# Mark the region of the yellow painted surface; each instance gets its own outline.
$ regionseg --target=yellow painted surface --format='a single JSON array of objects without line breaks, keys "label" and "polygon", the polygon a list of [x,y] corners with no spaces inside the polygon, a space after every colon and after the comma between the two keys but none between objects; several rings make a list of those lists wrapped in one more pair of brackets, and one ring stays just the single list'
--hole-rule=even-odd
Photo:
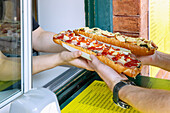
[{"label": "yellow painted surface", "polygon": [[[150,33],[150,40],[153,40],[154,42],[158,47],[158,51],[164,52],[166,53],[170,53],[170,0],[148,0],[150,1],[149,8],[149,19]],[[160,69],[152,66],[150,68],[150,75],[151,77],[155,77],[159,70]]]},{"label": "yellow painted surface", "polygon": [[114,103],[112,99],[112,93],[107,86],[103,81],[95,81],[91,84],[82,92],[74,99],[64,108],[62,109],[61,113],[139,113],[139,112],[132,108],[128,109],[125,109],[121,108],[115,104]]}]

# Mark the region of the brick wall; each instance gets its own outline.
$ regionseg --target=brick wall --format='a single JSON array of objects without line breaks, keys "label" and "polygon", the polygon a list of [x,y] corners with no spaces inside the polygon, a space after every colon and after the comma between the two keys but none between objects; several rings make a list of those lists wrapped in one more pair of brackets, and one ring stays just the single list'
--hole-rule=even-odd
[{"label": "brick wall", "polygon": [[[148,39],[148,0],[113,0],[113,32],[120,32],[120,33],[128,36],[137,37],[142,37]],[[149,74],[148,66],[144,66],[141,73],[142,73],[142,75],[148,76]]]},{"label": "brick wall", "polygon": [[124,34],[130,36],[137,37],[142,36],[140,37],[148,38],[148,0],[113,0],[113,32],[121,32],[119,33]]}]

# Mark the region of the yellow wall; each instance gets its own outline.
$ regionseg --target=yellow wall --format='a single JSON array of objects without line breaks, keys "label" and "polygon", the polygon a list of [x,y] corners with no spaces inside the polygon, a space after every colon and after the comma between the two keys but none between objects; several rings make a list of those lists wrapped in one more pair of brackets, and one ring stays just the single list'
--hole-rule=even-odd
[{"label": "yellow wall", "polygon": [[[158,51],[161,51],[166,53],[170,53],[170,0],[148,0],[150,1],[149,6],[149,24],[150,28],[149,35],[150,40],[153,40],[156,44],[158,47]],[[150,76],[155,77],[159,70],[160,69],[152,66],[150,68]]]}]

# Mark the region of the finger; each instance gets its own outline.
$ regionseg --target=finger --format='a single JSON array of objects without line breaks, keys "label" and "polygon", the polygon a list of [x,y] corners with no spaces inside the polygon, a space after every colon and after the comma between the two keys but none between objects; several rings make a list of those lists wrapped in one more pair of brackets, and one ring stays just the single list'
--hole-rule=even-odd
[{"label": "finger", "polygon": [[73,52],[73,57],[75,58],[80,57],[82,53],[80,52],[82,51],[77,51]]},{"label": "finger", "polygon": [[94,71],[93,67],[92,69],[90,65],[89,67],[88,61],[83,58],[77,58],[79,59],[75,59],[71,61],[69,61],[70,65],[76,66],[77,67],[86,69],[92,71]]},{"label": "finger", "polygon": [[85,66],[88,67],[86,69],[91,71],[95,71],[93,70],[95,69],[90,66],[88,60],[89,62],[89,60],[82,58],[86,63],[85,62]]},{"label": "finger", "polygon": [[[81,67],[85,67],[85,69],[90,70],[90,71],[94,71],[94,69],[88,64],[88,60],[85,59],[84,58],[81,59],[80,57],[80,61],[81,61],[80,65]],[[83,63],[81,64],[81,63]]]},{"label": "finger", "polygon": [[91,61],[94,66],[98,66],[98,65],[102,64],[97,58],[97,57],[93,55],[89,56],[91,57]]},{"label": "finger", "polygon": [[95,67],[89,59],[88,61],[87,61],[89,66],[95,70]]},{"label": "finger", "polygon": [[60,58],[65,62],[72,60],[81,56],[81,52],[80,51],[70,52],[65,51],[60,54]]},{"label": "finger", "polygon": [[[91,60],[92,58],[91,64],[95,70],[99,73],[103,74],[104,73],[109,73],[107,74],[112,73],[118,74],[117,73],[117,72],[110,67],[104,64],[98,60],[96,56],[92,55],[91,56]],[[90,63],[90,62],[89,61],[89,63]]]},{"label": "finger", "polygon": [[92,59],[91,64],[92,64],[94,69],[97,71],[103,70],[101,69],[106,66],[104,65],[106,64],[104,64],[100,61],[99,61],[97,57],[93,55],[91,55],[91,61]]}]

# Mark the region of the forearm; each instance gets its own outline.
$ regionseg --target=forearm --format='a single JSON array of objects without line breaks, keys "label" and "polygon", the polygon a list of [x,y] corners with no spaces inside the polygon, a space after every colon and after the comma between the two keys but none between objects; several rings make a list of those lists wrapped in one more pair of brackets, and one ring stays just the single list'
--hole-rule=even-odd
[{"label": "forearm", "polygon": [[39,73],[39,72],[53,68],[60,65],[64,65],[64,62],[61,60],[60,53],[58,54],[50,54],[46,55],[34,56],[33,59],[33,74]]},{"label": "forearm", "polygon": [[156,52],[152,55],[146,56],[138,56],[137,58],[142,61],[143,64],[146,65],[150,65],[154,66],[159,67],[168,71],[170,71],[170,54],[166,54],[158,51],[154,51]]},{"label": "forearm", "polygon": [[37,30],[33,31],[32,35],[33,39],[32,37],[33,50],[34,49],[41,52],[46,52],[53,53],[60,52],[64,50],[66,50],[66,49],[59,45],[53,42],[53,36],[56,34],[52,32],[44,31],[40,26]]},{"label": "forearm", "polygon": [[0,70],[1,68],[0,75],[0,80],[3,81],[18,80],[20,79],[21,75],[21,65],[19,59],[18,62],[11,60],[7,59],[9,60],[5,59],[0,59]]},{"label": "forearm", "polygon": [[139,87],[135,86],[124,86],[119,92],[119,98],[135,108],[143,113],[168,113],[170,112],[170,108],[169,104],[170,100],[170,92],[168,91],[161,90],[149,89]]},{"label": "forearm", "polygon": [[151,65],[159,67],[168,71],[170,71],[170,54],[167,54],[157,51],[153,62],[151,62]]},{"label": "forearm", "polygon": [[[132,106],[143,113],[169,113],[170,111],[170,104],[169,106],[170,98],[170,91],[159,90],[151,89],[147,89],[131,85],[126,85],[119,90],[119,94],[118,94],[120,99],[125,102]],[[100,76],[107,84],[111,91],[113,91],[114,86],[121,80],[125,78],[122,77],[122,78],[119,77],[121,76],[112,69],[106,65],[101,63],[96,57],[92,55],[91,58],[93,60],[88,62],[89,64]]]}]

